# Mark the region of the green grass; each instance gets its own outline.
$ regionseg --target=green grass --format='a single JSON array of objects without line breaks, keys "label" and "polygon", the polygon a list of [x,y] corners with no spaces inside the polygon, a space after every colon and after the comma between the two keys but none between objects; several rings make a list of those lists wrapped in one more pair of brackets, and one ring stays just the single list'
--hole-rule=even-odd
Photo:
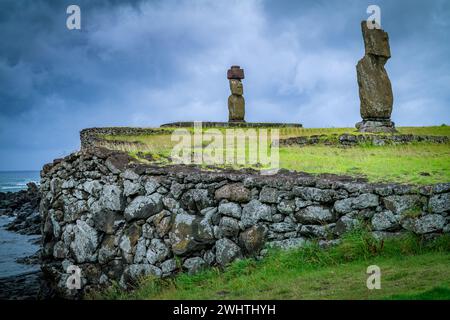
[{"label": "green grass", "polygon": [[280,148],[280,166],[287,169],[315,173],[330,173],[364,177],[373,182],[398,182],[418,184],[427,184],[450,181],[450,144],[429,144],[417,143],[413,144],[392,146],[360,146],[349,148],[343,148],[332,146],[285,147]]},{"label": "green grass", "polygon": [[[367,145],[360,145],[348,148],[337,145],[326,145],[322,144],[299,147],[280,147],[280,167],[288,169],[316,174],[323,173],[331,173],[366,178],[372,182],[392,182],[422,184],[429,184],[450,181],[450,144],[414,143],[410,144],[377,146]],[[176,144],[171,138],[170,134],[174,129],[163,129],[162,134],[157,134],[137,136],[105,136],[104,147],[125,151],[134,157],[145,162],[140,153],[149,154],[157,162],[161,164],[168,164],[171,151]],[[356,133],[354,128],[280,128],[280,139],[298,136],[325,135],[337,139],[337,135],[345,133]],[[398,131],[403,134],[432,135],[450,136],[450,126],[435,126],[433,127],[399,127]],[[120,140],[122,144],[115,144],[113,140]],[[220,133],[226,129],[219,128]],[[240,168],[236,164],[233,168]]]},{"label": "green grass", "polygon": [[[368,232],[357,230],[344,236],[340,245],[327,249],[321,249],[314,243],[306,247],[287,251],[272,250],[263,260],[247,259],[235,262],[228,267],[224,271],[216,268],[207,270],[192,276],[181,274],[173,279],[164,279],[144,278],[133,291],[123,291],[116,286],[93,297],[104,299],[449,299],[450,277],[449,271],[450,259],[450,235],[445,235],[431,242],[425,242],[416,236],[410,235],[397,239],[392,239],[380,242],[372,238]],[[367,276],[366,272],[368,265],[378,265],[381,269],[381,290],[369,290],[366,286]]]}]

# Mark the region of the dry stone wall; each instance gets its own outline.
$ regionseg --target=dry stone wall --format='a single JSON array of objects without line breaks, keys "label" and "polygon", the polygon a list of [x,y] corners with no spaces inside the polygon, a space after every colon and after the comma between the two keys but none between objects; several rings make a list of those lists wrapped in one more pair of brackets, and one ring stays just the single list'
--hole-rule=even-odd
[{"label": "dry stone wall", "polygon": [[[431,237],[450,231],[450,183],[419,187],[393,184],[371,184],[358,180],[330,175],[318,176],[282,171],[274,176],[262,176],[253,171],[202,171],[190,166],[156,167],[146,166],[133,162],[126,154],[99,149],[87,149],[45,166],[41,173],[42,198],[40,207],[43,237],[43,270],[52,288],[61,296],[74,297],[110,284],[115,281],[126,287],[144,275],[167,277],[181,271],[193,273],[210,266],[225,266],[236,259],[244,257],[262,257],[269,247],[290,248],[303,245],[309,241],[319,241],[320,245],[327,246],[338,242],[343,233],[362,223],[370,225],[376,237],[396,236],[408,231]],[[73,264],[81,269],[81,290],[70,290],[66,288],[67,270]]]}]

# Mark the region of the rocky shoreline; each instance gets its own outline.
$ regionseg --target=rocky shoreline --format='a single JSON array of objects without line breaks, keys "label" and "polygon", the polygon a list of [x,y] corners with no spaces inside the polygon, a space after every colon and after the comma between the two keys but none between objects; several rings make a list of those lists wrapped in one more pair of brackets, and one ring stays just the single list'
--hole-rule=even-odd
[{"label": "rocky shoreline", "polygon": [[[11,222],[4,226],[5,230],[23,235],[32,236],[41,235],[41,218],[39,212],[40,194],[38,186],[33,183],[28,183],[27,190],[23,190],[16,192],[0,192],[0,216],[6,216],[15,218]],[[0,300],[35,300],[42,296],[42,274],[40,267],[35,270],[11,276],[4,277],[0,277]],[[32,255],[17,259],[16,262],[20,264],[31,265],[41,265],[40,250]],[[40,244],[40,236],[36,240],[31,239],[33,244]]]}]

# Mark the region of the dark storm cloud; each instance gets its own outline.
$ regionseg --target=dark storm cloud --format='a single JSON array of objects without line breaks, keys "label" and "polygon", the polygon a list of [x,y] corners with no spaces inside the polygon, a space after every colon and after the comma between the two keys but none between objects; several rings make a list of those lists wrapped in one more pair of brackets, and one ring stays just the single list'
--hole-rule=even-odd
[{"label": "dark storm cloud", "polygon": [[[93,126],[126,125],[155,126],[165,122],[180,120],[227,120],[226,100],[229,93],[225,73],[230,64],[239,64],[247,70],[244,87],[247,104],[247,118],[251,121],[279,121],[300,122],[307,126],[352,126],[359,118],[355,63],[364,55],[359,22],[368,16],[365,11],[370,1],[81,1],[13,1],[0,1],[0,140],[1,150],[0,169],[37,169],[44,163],[79,148],[78,133],[82,128]],[[430,125],[450,122],[448,105],[450,100],[449,28],[450,6],[448,1],[377,1],[382,11],[382,26],[390,34],[392,58],[386,65],[392,81],[395,96],[393,118],[399,125]],[[74,3],[81,7],[82,31],[70,31],[65,27],[67,6]]]}]

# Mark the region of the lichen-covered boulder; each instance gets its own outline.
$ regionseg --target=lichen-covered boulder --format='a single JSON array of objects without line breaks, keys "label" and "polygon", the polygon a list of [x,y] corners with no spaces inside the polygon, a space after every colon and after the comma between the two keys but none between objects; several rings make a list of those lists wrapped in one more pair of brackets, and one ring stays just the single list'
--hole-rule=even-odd
[{"label": "lichen-covered boulder", "polygon": [[415,221],[414,232],[418,234],[423,234],[440,231],[443,229],[446,222],[445,218],[443,216],[436,214],[429,214],[424,216],[423,216],[418,219]]},{"label": "lichen-covered boulder", "polygon": [[122,188],[116,185],[105,185],[102,190],[101,195],[99,201],[102,208],[108,209],[112,211],[121,211],[124,209],[125,201]]},{"label": "lichen-covered boulder", "polygon": [[331,210],[325,207],[321,206],[309,206],[295,213],[295,217],[297,221],[303,224],[321,224],[325,223],[334,222],[335,218]]},{"label": "lichen-covered boulder", "polygon": [[192,212],[200,212],[201,210],[211,206],[213,203],[209,196],[208,190],[204,189],[192,189],[187,191],[182,195],[181,199],[181,203],[184,208]]},{"label": "lichen-covered boulder", "polygon": [[188,270],[188,274],[195,274],[206,268],[207,266],[206,262],[200,257],[192,257],[194,258],[189,258],[184,261],[183,266],[184,268]]},{"label": "lichen-covered boulder", "polygon": [[276,203],[278,202],[278,198],[280,194],[280,191],[274,188],[270,187],[263,187],[260,193],[260,197],[259,200],[264,203]]},{"label": "lichen-covered boulder", "polygon": [[161,277],[162,273],[161,269],[155,266],[148,264],[131,264],[125,268],[123,275],[123,279],[125,283],[135,283],[141,279],[142,277],[149,276]]},{"label": "lichen-covered boulder", "polygon": [[223,239],[219,239],[216,243],[216,257],[217,263],[223,266],[227,265],[228,264],[237,259],[242,258],[242,252],[239,246],[229,239],[225,238],[221,238]]},{"label": "lichen-covered boulder", "polygon": [[384,206],[389,210],[396,214],[401,214],[407,211],[414,210],[421,210],[423,206],[423,201],[420,196],[416,195],[394,195],[383,198]]},{"label": "lichen-covered boulder", "polygon": [[448,211],[450,211],[450,193],[442,193],[444,194],[440,194],[432,196],[429,200],[429,210],[433,213],[442,213]]},{"label": "lichen-covered boulder", "polygon": [[215,199],[217,200],[226,199],[232,202],[243,203],[250,201],[251,197],[251,193],[249,189],[248,189],[241,183],[235,183],[233,184],[228,184],[223,186],[217,190],[216,189],[215,195]]},{"label": "lichen-covered boulder", "polygon": [[391,211],[387,210],[386,211],[375,213],[371,220],[372,228],[373,230],[378,231],[383,231],[394,230],[399,227],[399,217],[398,215],[394,215]]},{"label": "lichen-covered boulder", "polygon": [[173,226],[169,235],[172,245],[172,251],[177,255],[183,255],[202,248],[206,245],[214,242],[214,236],[213,229],[207,217],[197,217],[193,215],[185,214],[177,214]]},{"label": "lichen-covered boulder", "polygon": [[335,234],[339,236],[344,234],[345,233],[350,231],[359,226],[360,224],[359,220],[350,217],[346,215],[344,216],[343,216],[337,221],[333,231],[334,231]]},{"label": "lichen-covered boulder", "polygon": [[221,234],[226,237],[235,237],[238,235],[239,229],[239,224],[237,220],[233,218],[229,217],[223,217],[220,222],[219,227],[221,230]]},{"label": "lichen-covered boulder", "polygon": [[91,262],[97,259],[96,251],[99,243],[98,234],[96,230],[88,225],[85,221],[77,220],[76,224],[73,229],[74,235],[74,241],[70,243],[70,247],[75,257],[77,263]]},{"label": "lichen-covered boulder", "polygon": [[169,255],[170,254],[170,250],[169,249],[162,240],[158,239],[152,239],[148,250],[146,254],[146,258],[148,262],[148,263],[153,264],[164,261]]},{"label": "lichen-covered boulder", "polygon": [[146,219],[151,216],[159,212],[163,209],[162,196],[157,193],[147,196],[139,196],[134,199],[125,209],[124,214],[125,219],[128,221],[139,219]]},{"label": "lichen-covered boulder", "polygon": [[292,238],[281,240],[272,241],[267,243],[268,247],[273,248],[278,248],[283,250],[287,250],[296,248],[304,246],[308,242],[303,238],[300,237],[296,238]]},{"label": "lichen-covered boulder", "polygon": [[254,225],[259,221],[272,221],[272,210],[270,206],[263,204],[258,200],[251,200],[248,204],[244,205],[243,211],[242,212],[241,221],[245,227],[248,227]]},{"label": "lichen-covered boulder", "polygon": [[334,205],[335,211],[341,214],[345,214],[350,212],[354,210],[358,210],[378,206],[379,202],[379,197],[374,194],[365,193],[360,195],[356,197],[352,197],[336,201]]},{"label": "lichen-covered boulder", "polygon": [[242,209],[240,205],[236,203],[230,202],[226,203],[221,203],[218,208],[219,213],[236,218],[240,218],[242,213]]}]

